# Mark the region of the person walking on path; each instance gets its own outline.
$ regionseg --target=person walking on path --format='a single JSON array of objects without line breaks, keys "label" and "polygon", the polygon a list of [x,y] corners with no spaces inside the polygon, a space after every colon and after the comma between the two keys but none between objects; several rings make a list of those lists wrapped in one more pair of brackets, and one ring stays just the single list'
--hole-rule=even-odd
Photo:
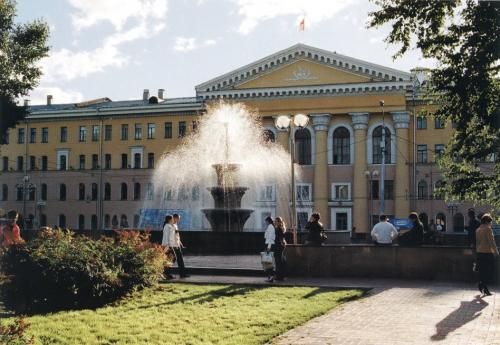
[{"label": "person walking on path", "polygon": [[320,213],[313,213],[310,218],[309,222],[306,224],[305,229],[308,230],[308,234],[306,242],[306,245],[316,246],[320,246],[325,241],[326,237],[325,231],[323,225],[320,221]]},{"label": "person walking on path", "polygon": [[279,281],[285,280],[284,279],[286,268],[285,266],[286,262],[284,258],[286,243],[285,237],[286,229],[286,225],[281,217],[276,217],[274,222],[275,228],[275,242],[274,255],[276,266],[276,272],[275,279]]},{"label": "person walking on path", "polygon": [[19,216],[18,212],[14,210],[10,210],[7,214],[7,223],[0,227],[0,246],[6,247],[15,244],[22,243],[25,241],[21,237],[20,233],[20,229],[18,225],[17,226],[17,221]]},{"label": "person walking on path", "polygon": [[177,262],[180,277],[183,278],[189,277],[189,276],[186,272],[183,257],[182,248],[184,248],[180,238],[179,228],[178,228],[180,221],[181,217],[179,214],[175,213],[173,215],[173,225],[175,229],[175,239],[174,243],[177,245],[173,247],[173,248]]},{"label": "person walking on path", "polygon": [[424,232],[423,225],[420,220],[418,215],[416,212],[412,212],[409,216],[409,218],[413,225],[411,229],[407,232],[399,236],[398,241],[400,245],[407,246],[417,246],[423,244],[424,238]]},{"label": "person walking on path", "polygon": [[475,210],[471,207],[468,211],[469,222],[467,228],[468,238],[470,246],[474,248],[476,245],[476,231],[479,226],[480,226],[480,222],[476,219]]},{"label": "person walking on path", "polygon": [[[173,254],[173,247],[176,243],[175,242],[176,235],[175,234],[175,228],[173,224],[173,217],[170,215],[166,215],[165,218],[163,225],[163,232],[162,241],[161,245],[165,248],[166,251],[172,251]],[[167,267],[164,274],[165,274],[166,279],[174,279],[174,276],[169,272]]]},{"label": "person walking on path", "polygon": [[495,257],[499,255],[499,252],[494,237],[492,229],[492,218],[490,214],[486,213],[482,216],[480,225],[476,231],[476,246],[477,262],[479,269],[480,280],[478,284],[478,288],[480,292],[487,296],[491,295],[487,285],[492,281],[494,273]]},{"label": "person walking on path", "polygon": [[[272,217],[268,216],[265,220],[266,224],[267,224],[264,235],[265,243],[265,251],[268,253],[275,250],[276,232],[276,230],[273,224],[273,220]],[[268,278],[267,277],[267,282],[273,282],[274,280],[274,270],[272,269],[267,269],[266,271]]]},{"label": "person walking on path", "polygon": [[396,228],[390,223],[389,223],[386,215],[379,216],[380,222],[375,225],[372,230],[371,233],[372,238],[375,244],[382,245],[391,245],[394,239],[398,237],[398,232]]}]

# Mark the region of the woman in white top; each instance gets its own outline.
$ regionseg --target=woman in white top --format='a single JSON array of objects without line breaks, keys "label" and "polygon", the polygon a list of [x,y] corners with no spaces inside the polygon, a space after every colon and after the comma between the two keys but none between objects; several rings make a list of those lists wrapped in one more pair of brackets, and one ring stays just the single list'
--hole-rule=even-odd
[{"label": "woman in white top", "polygon": [[[170,215],[166,215],[163,226],[163,232],[162,241],[161,245],[165,248],[167,252],[171,250],[173,254],[173,247],[178,247],[177,238],[174,225],[173,224],[173,217]],[[166,279],[172,279],[174,278],[168,271],[166,268],[165,273]]]},{"label": "woman in white top", "polygon": [[[268,216],[265,220],[267,224],[267,225],[264,236],[265,240],[265,248],[266,252],[270,252],[273,248],[274,250],[276,236],[275,229],[274,225],[272,224],[274,223],[272,217]],[[269,282],[273,282],[274,280],[274,270],[272,269],[267,269],[266,272],[268,276],[267,281]]]}]

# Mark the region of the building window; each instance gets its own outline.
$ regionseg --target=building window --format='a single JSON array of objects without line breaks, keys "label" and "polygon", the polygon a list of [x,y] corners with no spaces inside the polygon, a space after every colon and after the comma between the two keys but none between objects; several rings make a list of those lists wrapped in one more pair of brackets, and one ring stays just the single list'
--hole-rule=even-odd
[{"label": "building window", "polygon": [[82,214],[81,213],[78,217],[78,229],[81,231],[85,229],[85,216]]},{"label": "building window", "polygon": [[91,188],[91,199],[92,201],[96,201],[98,198],[98,187],[97,183],[92,183]]},{"label": "building window", "polygon": [[351,200],[350,183],[333,183],[332,186],[332,200],[338,201],[342,201]]},{"label": "building window", "polygon": [[296,200],[299,201],[312,201],[311,184],[298,184],[296,187]]},{"label": "building window", "polygon": [[152,183],[148,183],[147,185],[146,198],[148,200],[153,200],[154,192],[154,188]]},{"label": "building window", "polygon": [[100,126],[98,125],[93,125],[92,128],[92,141],[99,141],[100,131]]},{"label": "building window", "polygon": [[30,128],[30,143],[36,143],[36,128]]},{"label": "building window", "polygon": [[134,167],[132,168],[137,169],[141,168],[141,154],[139,153],[134,153]]},{"label": "building window", "polygon": [[96,154],[92,154],[92,169],[99,169],[99,164],[98,155]]},{"label": "building window", "polygon": [[111,154],[105,154],[105,168],[106,170],[110,170],[111,168]]},{"label": "building window", "polygon": [[186,122],[184,121],[180,121],[178,125],[178,137],[181,138],[185,136],[186,134]]},{"label": "building window", "polygon": [[80,126],[79,129],[79,142],[85,142],[86,140],[87,134],[87,130],[85,126]]},{"label": "building window", "polygon": [[138,182],[134,183],[134,187],[133,200],[140,200],[141,192],[141,187],[140,183],[136,183]]},{"label": "building window", "polygon": [[[372,146],[373,158],[372,160],[373,164],[381,164],[382,160],[382,150],[381,146],[382,138],[382,133],[383,127],[379,126],[374,129],[372,136]],[[385,131],[385,163],[390,165],[391,161],[391,133],[390,131],[386,126]]]},{"label": "building window", "polygon": [[194,201],[198,201],[200,197],[200,187],[197,185],[192,188],[192,200]]},{"label": "building window", "polygon": [[18,128],[18,142],[19,144],[23,144],[25,141],[25,129],[23,128]]},{"label": "building window", "polygon": [[47,226],[47,218],[46,214],[40,214],[40,226]]},{"label": "building window", "polygon": [[443,157],[445,150],[445,145],[443,144],[436,144],[435,147],[435,161],[436,161]]},{"label": "building window", "polygon": [[122,124],[121,127],[121,140],[128,140],[128,124]]},{"label": "building window", "polygon": [[19,186],[18,188],[17,186],[16,201],[22,201],[24,196],[24,188],[22,186]]},{"label": "building window", "polygon": [[85,184],[83,183],[79,183],[78,196],[78,200],[83,201],[84,201],[86,197],[85,188]]},{"label": "building window", "polygon": [[30,164],[29,169],[32,170],[36,170],[36,157],[34,156],[30,156]]},{"label": "building window", "polygon": [[104,200],[111,200],[111,184],[109,183],[105,183],[104,188]]},{"label": "building window", "polygon": [[65,228],[66,226],[66,216],[64,214],[60,214],[58,218],[58,226],[62,228]]},{"label": "building window", "polygon": [[268,129],[265,129],[263,133],[263,141],[266,142],[272,142],[274,143],[276,139],[273,131]]},{"label": "building window", "polygon": [[7,201],[8,199],[8,185],[6,184],[2,184],[2,196],[1,200],[3,201]]},{"label": "building window", "polygon": [[[394,198],[394,181],[392,180],[385,180],[384,185],[384,199],[387,200],[393,200]],[[377,201],[380,197],[380,193],[379,180],[372,180],[371,183],[372,191],[371,189],[372,195],[372,199]]]},{"label": "building window", "polygon": [[417,198],[421,200],[427,199],[428,197],[428,189],[427,182],[424,180],[422,180],[418,182],[417,189]]},{"label": "building window", "polygon": [[180,201],[185,201],[189,199],[189,194],[187,190],[186,186],[182,186],[178,191],[177,200]]},{"label": "building window", "polygon": [[433,194],[434,199],[438,199],[439,200],[444,199],[444,193],[441,189],[445,186],[443,181],[439,180],[435,183]]},{"label": "building window", "polygon": [[61,201],[65,201],[66,199],[66,185],[64,184],[60,184],[59,189],[59,200]]},{"label": "building window", "polygon": [[153,123],[148,123],[148,129],[147,138],[150,139],[154,139],[155,137],[155,124]]},{"label": "building window", "polygon": [[127,200],[127,193],[128,195],[127,190],[127,184],[125,183],[121,183],[120,195],[120,199],[123,200]]},{"label": "building window", "polygon": [[41,191],[40,200],[45,201],[47,201],[47,184],[43,183],[41,185]]},{"label": "building window", "polygon": [[68,168],[68,156],[69,152],[66,150],[60,150],[58,151],[57,152],[57,169],[60,170],[67,170]]},{"label": "building window", "polygon": [[445,124],[444,120],[439,118],[435,118],[434,120],[435,128],[438,129],[444,129],[445,125]]},{"label": "building window", "polygon": [[269,201],[267,202],[275,201],[275,192],[274,185],[265,185],[260,188],[259,199],[258,201]]},{"label": "building window", "polygon": [[105,136],[104,140],[107,141],[113,140],[112,139],[112,125],[105,125]]},{"label": "building window", "polygon": [[427,163],[427,145],[417,145],[417,163]]},{"label": "building window", "polygon": [[79,168],[80,170],[84,170],[85,168],[85,155],[80,155],[79,158]]},{"label": "building window", "polygon": [[68,132],[67,127],[61,127],[60,130],[60,142],[62,143],[67,142],[67,134]]},{"label": "building window", "polygon": [[34,201],[36,197],[36,186],[30,185],[32,186],[28,186],[28,199],[26,200],[33,201]]},{"label": "building window", "polygon": [[111,227],[111,218],[109,214],[105,214],[104,219],[104,226],[107,230],[108,229]]},{"label": "building window", "polygon": [[97,215],[93,214],[91,217],[91,230],[97,230],[98,224],[98,220]]},{"label": "building window", "polygon": [[137,140],[141,140],[142,138],[142,125],[140,124],[135,124],[134,139]]},{"label": "building window", "polygon": [[311,156],[311,136],[310,131],[306,128],[300,128],[295,133],[295,148],[296,160],[298,164],[303,165],[308,165],[312,164]]},{"label": "building window", "polygon": [[164,138],[170,139],[171,137],[172,139],[172,122],[165,122],[164,127]]},{"label": "building window", "polygon": [[427,127],[427,118],[422,116],[418,116],[417,119],[417,129],[426,129]]},{"label": "building window", "polygon": [[150,152],[152,153],[148,153],[148,168],[150,169],[154,169],[154,165],[155,161],[154,157],[154,153]]},{"label": "building window", "polygon": [[309,213],[307,212],[297,212],[297,228],[300,230],[304,230],[307,223],[309,219]]},{"label": "building window", "polygon": [[43,127],[42,130],[42,135],[41,142],[44,143],[48,143],[48,129],[47,127]]},{"label": "building window", "polygon": [[347,212],[338,212],[336,213],[335,230],[348,230],[347,223],[348,225],[348,216]]},{"label": "building window", "polygon": [[3,163],[2,164],[2,171],[8,171],[8,156],[3,156],[2,159]]},{"label": "building window", "polygon": [[334,130],[333,137],[333,164],[350,164],[350,133],[348,129],[344,127],[340,127]]},{"label": "building window", "polygon": [[42,156],[42,165],[41,170],[46,171],[48,170],[48,157],[46,156]]},{"label": "building window", "polygon": [[17,159],[17,170],[19,171],[23,171],[24,167],[24,157],[22,156],[18,156]]},{"label": "building window", "polygon": [[121,168],[123,169],[127,169],[128,167],[128,155],[126,154],[122,154],[121,157]]}]

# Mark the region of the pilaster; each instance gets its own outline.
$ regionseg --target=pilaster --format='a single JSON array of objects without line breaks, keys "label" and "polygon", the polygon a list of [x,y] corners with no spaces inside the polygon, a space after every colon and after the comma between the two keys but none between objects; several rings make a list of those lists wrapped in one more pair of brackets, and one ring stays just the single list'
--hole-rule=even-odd
[{"label": "pilaster", "polygon": [[399,218],[403,218],[407,217],[410,211],[410,202],[409,197],[410,191],[409,187],[410,173],[410,167],[408,163],[409,151],[409,135],[408,130],[409,126],[410,116],[407,111],[401,111],[397,112],[391,112],[396,132],[396,138],[397,152],[402,153],[403,156],[396,160],[395,184],[394,193],[395,216]]}]

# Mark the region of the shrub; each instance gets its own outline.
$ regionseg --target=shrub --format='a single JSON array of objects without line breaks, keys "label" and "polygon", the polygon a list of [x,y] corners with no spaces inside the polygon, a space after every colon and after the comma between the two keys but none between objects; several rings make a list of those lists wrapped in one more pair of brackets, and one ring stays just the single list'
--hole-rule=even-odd
[{"label": "shrub", "polygon": [[30,325],[22,318],[20,318],[15,320],[13,324],[4,325],[0,318],[0,344],[17,345],[30,345],[34,344],[34,337],[29,337],[24,333]]},{"label": "shrub", "polygon": [[149,235],[136,232],[122,232],[114,238],[101,237],[98,241],[85,236],[77,236],[70,231],[46,229],[38,237],[26,243],[10,246],[1,258],[3,270],[9,276],[7,301],[14,303],[27,311],[43,309],[81,307],[92,307],[118,298],[135,289],[151,286],[157,283],[165,268],[170,262],[161,247],[150,242]]}]

